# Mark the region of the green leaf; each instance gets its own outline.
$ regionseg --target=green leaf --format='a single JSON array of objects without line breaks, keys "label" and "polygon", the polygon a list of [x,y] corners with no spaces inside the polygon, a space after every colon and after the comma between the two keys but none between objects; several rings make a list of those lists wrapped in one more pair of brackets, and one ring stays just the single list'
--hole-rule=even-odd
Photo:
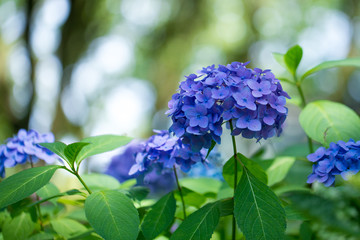
[{"label": "green leaf", "polygon": [[51,224],[55,232],[56,232],[61,236],[66,237],[64,238],[69,238],[76,235],[81,232],[84,232],[88,230],[85,226],[74,220],[67,218],[61,218],[59,219],[54,219],[50,221]]},{"label": "green leaf", "polygon": [[274,58],[282,67],[286,68],[286,66],[284,58],[284,54],[273,52],[275,53],[272,53]]},{"label": "green leaf", "polygon": [[271,186],[282,181],[286,176],[293,165],[295,161],[295,157],[277,157],[272,164],[266,171],[268,178],[268,185]]},{"label": "green leaf", "polygon": [[360,134],[360,118],[353,110],[342,104],[324,100],[316,101],[309,104],[303,109],[299,117],[300,124],[309,137],[327,146],[332,142],[336,142],[340,140],[347,141],[351,138],[355,140],[359,140]]},{"label": "green leaf", "polygon": [[54,236],[55,232],[54,234],[43,232],[39,232],[41,233],[38,233],[34,235],[33,235],[29,238],[27,239],[30,240],[46,240],[55,239]]},{"label": "green leaf", "polygon": [[146,239],[153,239],[166,229],[167,229],[172,222],[175,214],[176,206],[176,202],[173,193],[171,192],[160,199],[145,216],[143,221],[141,227],[142,232]]},{"label": "green leaf", "polygon": [[39,167],[27,169],[11,176],[3,180],[0,184],[0,193],[1,191],[0,200],[0,209],[23,199],[27,197],[48,183],[54,173],[58,169],[62,166],[51,165],[47,166]]},{"label": "green leaf", "polygon": [[27,206],[29,208],[36,205],[36,204],[40,204],[49,201],[55,201],[55,205],[57,202],[53,199],[58,198],[63,196],[80,195],[84,196],[84,193],[76,189],[72,189],[65,192],[61,193],[60,193],[43,198],[40,200],[32,203]]},{"label": "green leaf", "polygon": [[[46,199],[55,195],[61,194],[58,188],[52,183],[49,183],[47,184],[36,192],[38,196],[42,199]],[[56,201],[57,200],[53,199],[48,200],[55,205],[56,205]]]},{"label": "green leaf", "polygon": [[95,190],[109,190],[118,189],[120,188],[120,184],[119,181],[115,178],[109,175],[97,173],[94,173],[90,174],[85,174],[81,176],[90,189]]},{"label": "green leaf", "polygon": [[277,196],[273,193],[269,187],[255,177],[248,169],[244,168],[242,177],[237,187],[234,198],[234,215],[238,225],[247,239],[255,240],[260,239],[284,239],[284,234],[286,226],[285,213]]},{"label": "green leaf", "polygon": [[233,198],[229,198],[227,199],[223,199],[219,201],[219,203],[220,213],[221,217],[232,215],[234,211],[234,202]]},{"label": "green leaf", "polygon": [[[259,180],[265,184],[267,184],[268,178],[267,180],[267,175],[261,166],[257,163],[256,162],[249,159],[240,153],[237,153],[237,155],[241,162],[243,163],[247,170],[248,170]],[[242,176],[237,177],[240,179],[241,177]],[[239,167],[239,164],[238,165]]]},{"label": "green leaf", "polygon": [[214,148],[216,145],[216,143],[213,139],[211,142],[211,145],[209,149],[205,158],[206,159],[207,159],[211,152]]},{"label": "green leaf", "polygon": [[95,136],[86,138],[80,141],[83,142],[91,143],[92,144],[83,148],[77,156],[76,161],[78,164],[84,159],[91,156],[102,153],[106,152],[111,151],[128,143],[133,139],[131,138],[126,136],[110,135],[102,135],[98,136]]},{"label": "green leaf", "polygon": [[298,45],[294,45],[296,46],[291,47],[284,56],[284,60],[287,67],[290,73],[294,76],[296,73],[297,68],[302,58],[303,53],[302,48]]},{"label": "green leaf", "polygon": [[149,188],[142,186],[135,186],[131,188],[130,188],[128,192],[129,193],[131,198],[135,200],[140,201],[144,200],[150,192]]},{"label": "green leaf", "polygon": [[3,236],[5,240],[9,239],[10,240],[20,240],[27,239],[30,234],[32,233],[35,228],[35,224],[36,223],[32,222],[30,214],[23,212],[22,213],[14,218],[10,221],[6,222],[5,223],[2,230]]},{"label": "green leaf", "polygon": [[[234,188],[234,165],[235,161],[236,161],[234,157],[231,157],[225,164],[223,167],[223,170],[222,174],[224,179],[228,184],[231,188]],[[241,178],[242,172],[242,168],[240,165],[240,163],[238,163],[237,166],[237,178],[238,180]]]},{"label": "green leaf", "polygon": [[[184,200],[185,201],[187,206],[195,206],[196,208],[200,208],[205,202],[206,201],[206,197],[203,195],[193,191],[192,190],[185,187],[182,187],[182,191]],[[179,193],[177,191],[176,198],[179,201],[181,201],[181,198]]]},{"label": "green leaf", "polygon": [[180,179],[180,185],[200,194],[213,193],[217,193],[220,188],[222,184],[220,181],[212,178],[201,177],[203,178],[186,178]]},{"label": "green leaf", "polygon": [[213,202],[215,203],[210,203],[188,216],[182,223],[174,233],[169,240],[209,240],[217,226],[220,218],[220,210],[218,202]]},{"label": "green leaf", "polygon": [[81,151],[85,146],[90,145],[89,147],[91,147],[90,143],[82,142],[77,142],[70,144],[65,148],[64,153],[68,160],[70,161],[72,167],[74,164],[75,160]]},{"label": "green leaf", "polygon": [[85,210],[86,216],[90,224],[99,235],[106,239],[119,239],[136,240],[139,230],[139,226],[140,222],[138,212],[129,198],[122,193],[112,190],[107,190],[93,193],[85,200]]},{"label": "green leaf", "polygon": [[65,155],[65,153],[64,152],[67,145],[64,143],[57,141],[56,142],[50,143],[40,143],[38,144],[46,148],[56,154],[69,163],[69,161]]},{"label": "green leaf", "polygon": [[360,58],[349,58],[347,59],[331,61],[327,61],[320,64],[309,70],[301,77],[301,81],[302,81],[309,76],[319,71],[326,69],[338,67],[352,66],[353,67],[360,67]]}]

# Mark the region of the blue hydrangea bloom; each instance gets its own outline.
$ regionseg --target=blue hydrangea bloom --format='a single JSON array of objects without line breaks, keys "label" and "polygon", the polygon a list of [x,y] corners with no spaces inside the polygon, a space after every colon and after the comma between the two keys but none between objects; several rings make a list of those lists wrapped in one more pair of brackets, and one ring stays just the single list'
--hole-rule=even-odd
[{"label": "blue hydrangea bloom", "polygon": [[[211,152],[208,157],[205,161],[204,163],[197,163],[192,166],[190,171],[186,174],[186,176],[195,178],[200,177],[208,177],[217,179],[223,181],[222,169],[223,165],[223,160],[220,153],[214,148]],[[205,156],[206,156],[205,152],[203,151]]]},{"label": "blue hydrangea bloom", "polygon": [[279,136],[282,131],[282,126],[287,116],[286,99],[291,97],[283,90],[279,80],[274,75],[270,70],[252,69],[246,67],[247,63],[234,62],[225,66],[221,65],[217,68],[213,65],[202,69],[199,75],[191,74],[180,84],[179,92],[174,94],[168,104],[169,109],[167,113],[171,118],[173,122],[170,129],[182,142],[190,144],[192,152],[199,152],[204,148],[208,149],[211,145],[212,139],[219,144],[221,143],[222,125],[225,120],[229,129],[228,121],[232,121],[234,126],[233,135],[241,135],[246,138],[254,138],[258,140],[270,138],[275,135]]},{"label": "blue hydrangea bloom", "polygon": [[170,191],[175,188],[175,181],[174,174],[171,170],[165,171],[160,169],[154,165],[142,172],[138,172],[132,175],[129,175],[129,172],[132,166],[136,163],[136,159],[137,155],[145,150],[145,145],[144,141],[135,141],[135,140],[124,146],[124,152],[113,157],[105,173],[114,177],[121,182],[131,179],[137,179],[137,185],[144,186],[149,188],[151,193],[156,195],[165,193]]},{"label": "blue hydrangea bloom", "polygon": [[313,168],[313,172],[308,177],[307,183],[312,183],[316,181],[323,183],[327,187],[332,185],[334,183],[336,175],[340,175],[346,180],[349,174],[356,174],[360,169],[360,141],[355,142],[355,141],[351,139],[347,142],[339,141],[336,143],[331,143],[328,149],[321,147],[307,157],[309,161],[314,162]]},{"label": "blue hydrangea bloom", "polygon": [[19,129],[18,134],[11,138],[7,139],[6,144],[0,146],[0,161],[1,165],[3,165],[0,169],[0,173],[3,178],[4,174],[4,167],[8,168],[16,166],[18,164],[23,164],[31,158],[33,162],[37,162],[39,158],[43,160],[47,163],[52,163],[59,158],[53,153],[47,149],[37,144],[37,143],[50,142],[54,142],[55,139],[53,134],[49,133],[41,134],[34,130],[27,131],[24,129]]}]

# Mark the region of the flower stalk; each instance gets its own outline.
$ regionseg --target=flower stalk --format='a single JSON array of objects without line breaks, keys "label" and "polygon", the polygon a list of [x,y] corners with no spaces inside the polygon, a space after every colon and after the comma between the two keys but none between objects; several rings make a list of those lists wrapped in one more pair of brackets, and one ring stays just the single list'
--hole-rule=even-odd
[{"label": "flower stalk", "polygon": [[185,220],[187,216],[186,215],[185,202],[183,196],[182,189],[179,182],[177,173],[176,168],[177,167],[173,166],[174,173],[177,185],[181,199],[183,211],[184,218]]}]

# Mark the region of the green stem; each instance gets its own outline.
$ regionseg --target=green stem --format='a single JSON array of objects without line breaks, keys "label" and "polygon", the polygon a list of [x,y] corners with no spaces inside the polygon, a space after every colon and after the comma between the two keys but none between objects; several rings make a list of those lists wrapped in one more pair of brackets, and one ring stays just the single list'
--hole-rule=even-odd
[{"label": "green stem", "polygon": [[[42,216],[40,205],[40,204],[36,205],[35,206],[38,216],[41,230],[43,231],[44,230]],[[31,168],[35,168],[34,167],[32,159],[32,156],[29,156],[29,160],[30,162]],[[40,199],[39,196],[35,193],[35,197],[37,202],[41,200]]]},{"label": "green stem", "polygon": [[[235,158],[234,165],[234,197],[235,195],[236,188],[237,186],[238,179],[237,172],[238,174],[237,165],[238,160],[237,157],[237,151],[235,137],[234,135],[230,135],[232,136],[232,142],[234,153],[234,160]],[[235,217],[233,214],[232,225],[232,240],[235,240],[236,238],[236,222]],[[230,127],[231,132],[233,132],[233,125],[231,120],[229,121]]]},{"label": "green stem", "polygon": [[72,173],[74,174],[85,188],[88,192],[90,195],[92,192],[83,180],[78,173],[79,172],[73,171]]},{"label": "green stem", "polygon": [[[294,78],[296,82],[297,89],[299,93],[301,100],[301,105],[300,105],[302,109],[305,108],[306,104],[305,96],[304,95],[303,91],[301,87],[301,83],[296,81],[298,80],[296,78],[295,76]],[[307,135],[308,145],[310,153],[313,153],[314,152],[313,147],[312,139],[308,136]]]},{"label": "green stem", "polygon": [[183,210],[184,218],[185,220],[187,216],[186,215],[185,202],[183,196],[182,189],[179,183],[178,177],[177,173],[176,168],[177,167],[173,166],[173,170],[174,170],[175,177],[179,192],[181,199]]}]

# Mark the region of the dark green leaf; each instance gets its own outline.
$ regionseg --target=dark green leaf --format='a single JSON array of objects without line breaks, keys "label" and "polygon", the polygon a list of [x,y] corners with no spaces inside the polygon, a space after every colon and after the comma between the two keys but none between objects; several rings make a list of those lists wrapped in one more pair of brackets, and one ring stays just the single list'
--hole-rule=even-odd
[{"label": "dark green leaf", "polygon": [[284,60],[287,67],[290,73],[294,76],[296,73],[297,68],[302,58],[303,53],[302,49],[299,45],[295,45],[287,51],[287,52],[284,56]]},{"label": "dark green leaf", "polygon": [[141,186],[134,186],[128,191],[132,199],[133,198],[135,200],[140,201],[146,198],[150,191],[149,188]]},{"label": "dark green leaf", "polygon": [[[267,184],[267,176],[265,172],[261,166],[257,163],[256,162],[249,159],[240,153],[237,154],[237,155],[240,160],[244,165],[257,179],[261,181],[265,184]],[[241,178],[241,176],[238,177]]]},{"label": "dark green leaf", "polygon": [[138,236],[140,220],[139,219],[138,212],[129,198],[122,193],[112,190],[107,190],[93,193],[85,200],[85,210],[86,216],[90,224],[99,235],[106,239],[120,239],[135,240]]},{"label": "dark green leaf", "polygon": [[233,198],[227,198],[229,199],[224,199],[219,201],[220,213],[221,217],[232,215],[234,211],[234,202]]},{"label": "dark green leaf", "polygon": [[143,221],[141,227],[142,232],[146,239],[153,239],[166,229],[167,229],[172,222],[174,218],[176,207],[176,202],[173,193],[171,192],[160,199],[145,216]]},{"label": "dark green leaf", "polygon": [[85,174],[81,176],[90,189],[95,190],[109,190],[118,189],[120,188],[120,184],[119,181],[115,178],[109,175],[97,173],[93,173],[89,174]]},{"label": "dark green leaf", "polygon": [[207,159],[211,152],[214,148],[216,145],[216,143],[213,139],[211,142],[211,145],[209,149],[205,158],[206,159]]},{"label": "dark green leaf", "polygon": [[[236,161],[234,157],[231,157],[225,164],[223,167],[223,171],[222,174],[224,179],[228,184],[231,188],[234,188],[234,167],[235,161]],[[238,181],[240,180],[242,173],[242,169],[239,162],[237,164],[237,177]]]},{"label": "dark green leaf", "polygon": [[272,164],[266,171],[268,178],[268,185],[271,186],[282,181],[286,176],[293,165],[295,161],[295,157],[277,157]]},{"label": "dark green leaf", "polygon": [[248,170],[244,167],[242,177],[237,187],[234,198],[234,214],[238,225],[247,239],[255,240],[260,239],[284,239],[284,234],[286,226],[285,213],[277,196],[273,193],[269,187],[259,180]]},{"label": "dark green leaf", "polygon": [[301,77],[301,81],[311,75],[317,72],[322,70],[331,68],[349,66],[356,67],[360,67],[360,58],[349,58],[347,59],[331,61],[328,61],[324,62],[309,70]]},{"label": "dark green leaf", "polygon": [[218,202],[210,203],[206,205],[186,218],[179,227],[174,233],[169,240],[209,240],[217,226],[220,218],[220,210]]},{"label": "dark green leaf", "polygon": [[346,142],[351,138],[358,141],[360,137],[360,118],[352,109],[342,104],[324,100],[316,101],[309,104],[304,108],[299,117],[300,124],[309,137],[328,147],[331,142],[335,142],[342,140]]},{"label": "dark green leaf", "polygon": [[46,148],[56,154],[69,163],[69,161],[65,155],[65,153],[64,152],[67,145],[64,143],[57,141],[56,142],[50,143],[40,143],[38,144]]},{"label": "dark green leaf", "polygon": [[300,239],[303,240],[312,240],[313,238],[313,234],[311,228],[311,226],[309,222],[306,221],[302,223],[300,227]]},{"label": "dark green leaf", "polygon": [[0,182],[0,193],[1,191],[0,200],[0,209],[21,200],[35,192],[49,182],[54,173],[58,169],[62,166],[50,165],[48,166],[39,167],[27,169],[9,177]]},{"label": "dark green leaf", "polygon": [[78,234],[79,233],[84,232],[88,230],[85,226],[74,220],[67,218],[62,218],[58,219],[54,219],[50,221],[51,224],[54,230],[61,236],[66,237],[64,238],[69,238]]},{"label": "dark green leaf", "polygon": [[14,240],[20,240],[27,239],[30,234],[32,233],[35,228],[35,224],[36,223],[32,222],[31,217],[28,213],[22,212],[22,213],[14,218],[10,221],[4,223],[2,231],[3,235],[3,236],[5,240],[9,239]]},{"label": "dark green leaf", "polygon": [[102,135],[98,136],[95,136],[86,138],[80,141],[83,142],[91,143],[92,144],[83,148],[77,156],[76,161],[78,164],[84,159],[91,156],[102,153],[106,152],[111,151],[128,143],[133,139],[131,138],[126,136],[110,135]]},{"label": "dark green leaf", "polygon": [[75,143],[70,144],[65,148],[64,153],[65,155],[70,162],[73,167],[73,163],[74,165],[75,160],[81,151],[85,146],[90,145],[89,147],[91,147],[90,143],[82,142],[77,142]]}]

